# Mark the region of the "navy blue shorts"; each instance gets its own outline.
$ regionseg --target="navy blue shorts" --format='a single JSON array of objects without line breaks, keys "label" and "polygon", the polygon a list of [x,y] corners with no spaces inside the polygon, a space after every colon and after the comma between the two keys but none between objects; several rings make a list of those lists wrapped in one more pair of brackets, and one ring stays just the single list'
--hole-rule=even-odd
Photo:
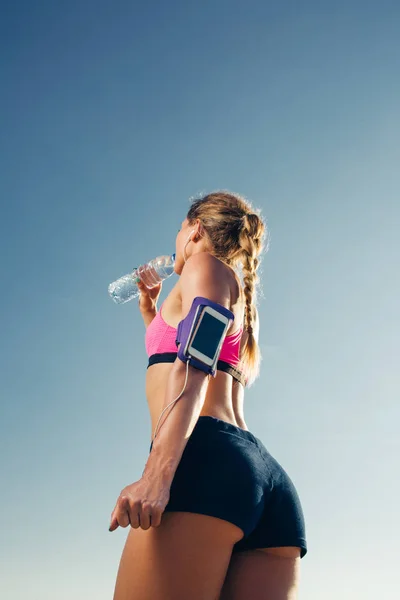
[{"label": "navy blue shorts", "polygon": [[245,536],[233,547],[233,553],[251,549],[286,546],[296,546],[301,548],[301,558],[307,551],[304,517],[299,497],[293,483],[286,472],[267,450],[259,439],[250,432],[211,416],[200,416],[185,448],[171,485],[169,502],[164,512],[180,511],[198,513],[212,516],[231,522],[243,530]]}]

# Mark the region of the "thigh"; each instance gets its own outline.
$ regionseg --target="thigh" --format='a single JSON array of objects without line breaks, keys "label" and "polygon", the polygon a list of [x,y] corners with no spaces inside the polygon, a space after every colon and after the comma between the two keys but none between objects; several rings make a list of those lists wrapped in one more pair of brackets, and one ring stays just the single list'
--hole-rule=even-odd
[{"label": "thigh", "polygon": [[239,527],[221,519],[206,515],[187,512],[169,512],[163,514],[160,526],[146,530],[130,528],[120,562],[115,589],[114,600],[196,600],[215,600],[219,598],[226,575],[234,544],[243,536],[243,532]]},{"label": "thigh", "polygon": [[221,594],[220,600],[270,600],[296,600],[300,573],[300,549],[293,547],[274,548],[250,550],[233,554]]}]

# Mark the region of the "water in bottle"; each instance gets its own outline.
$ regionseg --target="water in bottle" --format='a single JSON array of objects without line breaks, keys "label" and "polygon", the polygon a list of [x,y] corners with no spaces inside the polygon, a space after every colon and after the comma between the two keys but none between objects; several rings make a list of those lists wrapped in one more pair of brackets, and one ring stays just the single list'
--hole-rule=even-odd
[{"label": "water in bottle", "polygon": [[114,301],[119,304],[125,303],[134,298],[139,297],[140,291],[135,280],[138,278],[149,288],[154,287],[174,273],[175,258],[175,254],[170,255],[163,255],[156,258],[143,265],[136,268],[130,273],[120,278],[109,285],[108,290],[109,294]]}]

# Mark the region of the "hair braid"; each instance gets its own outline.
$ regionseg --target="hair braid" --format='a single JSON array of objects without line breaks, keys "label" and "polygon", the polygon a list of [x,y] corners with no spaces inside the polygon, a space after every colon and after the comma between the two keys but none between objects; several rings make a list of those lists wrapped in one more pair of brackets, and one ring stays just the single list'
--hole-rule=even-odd
[{"label": "hair braid", "polygon": [[256,285],[259,281],[257,270],[259,266],[259,261],[257,257],[261,249],[261,242],[259,234],[260,222],[258,215],[251,213],[245,213],[243,221],[243,227],[239,237],[239,243],[242,250],[242,264],[245,302],[246,306],[245,317],[245,324],[248,335],[247,343],[245,346],[242,359],[244,363],[249,363],[250,379],[254,381],[258,374],[261,360],[261,353],[253,332],[254,312],[256,304]]},{"label": "hair braid", "polygon": [[244,217],[244,225],[239,237],[240,246],[244,254],[242,263],[244,288],[244,293],[246,301],[246,328],[251,336],[253,332],[252,324],[254,316],[252,309],[253,301],[255,294],[255,287],[259,280],[256,272],[259,264],[257,257],[260,251],[259,244],[254,231],[257,227],[258,223],[253,222],[258,219],[257,215],[247,213]]}]

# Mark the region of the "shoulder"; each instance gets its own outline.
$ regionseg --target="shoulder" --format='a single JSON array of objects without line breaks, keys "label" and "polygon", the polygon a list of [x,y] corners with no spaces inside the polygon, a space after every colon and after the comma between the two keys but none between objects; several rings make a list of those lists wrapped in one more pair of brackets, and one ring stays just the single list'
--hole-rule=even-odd
[{"label": "shoulder", "polygon": [[200,252],[189,257],[186,262],[182,270],[181,276],[188,277],[194,276],[200,272],[206,275],[215,275],[216,273],[221,274],[224,268],[224,264],[209,252]]},{"label": "shoulder", "polygon": [[230,283],[225,270],[223,263],[208,252],[201,252],[188,258],[182,270],[180,277],[180,287],[182,299],[182,304],[183,314],[186,314],[187,310],[196,296],[200,296],[205,297],[226,307],[230,307]]}]

